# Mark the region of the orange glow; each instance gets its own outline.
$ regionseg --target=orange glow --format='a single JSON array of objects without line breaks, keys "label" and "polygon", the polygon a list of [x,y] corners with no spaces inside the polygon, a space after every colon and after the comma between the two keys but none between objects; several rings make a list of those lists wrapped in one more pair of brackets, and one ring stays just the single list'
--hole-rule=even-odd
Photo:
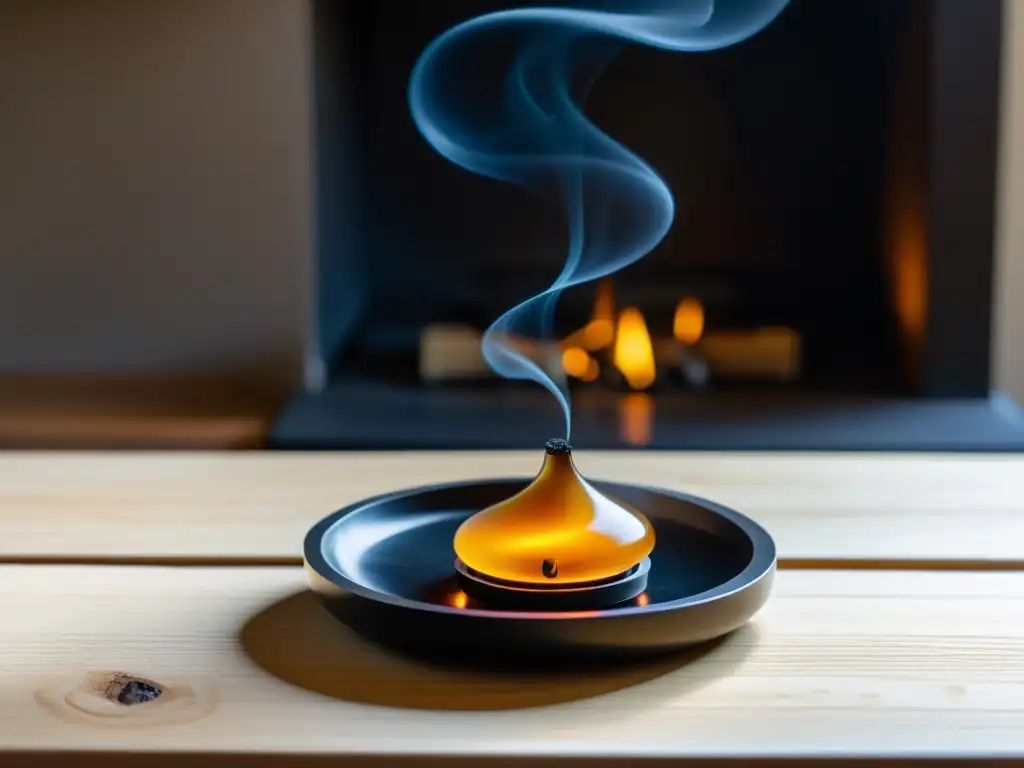
[{"label": "orange glow", "polygon": [[673,325],[673,333],[676,339],[686,345],[691,346],[697,343],[703,334],[705,321],[704,310],[702,304],[698,299],[690,297],[682,300],[676,308]]},{"label": "orange glow", "polygon": [[579,347],[569,347],[562,352],[562,365],[565,372],[569,375],[584,381],[592,381],[596,379],[599,373],[599,366],[596,360],[589,355],[585,350]]},{"label": "orange glow", "polygon": [[906,337],[914,343],[919,343],[924,335],[927,307],[926,302],[928,277],[926,271],[926,238],[923,224],[910,216],[899,222],[894,255],[895,271],[896,308],[900,325]]},{"label": "orange glow", "polygon": [[593,319],[605,319],[610,320],[614,317],[615,305],[613,284],[611,278],[606,278],[598,284],[597,293],[593,314]]},{"label": "orange glow", "polygon": [[630,387],[637,390],[645,389],[654,383],[656,373],[655,362],[651,338],[642,314],[635,308],[627,308],[619,315],[613,354],[613,363],[622,373]]},{"label": "orange glow", "polygon": [[606,278],[599,283],[591,320],[583,329],[581,343],[587,350],[596,351],[610,346],[614,339],[614,323],[615,305],[613,284],[610,278]]},{"label": "orange glow", "polygon": [[654,548],[655,534],[648,520],[638,511],[600,493],[577,473],[569,453],[547,455],[538,477],[516,496],[474,514],[459,526],[453,542],[456,554],[469,567],[485,575],[520,583],[567,584],[595,581],[623,573],[647,557]]},{"label": "orange glow", "polygon": [[453,593],[449,598],[449,602],[452,607],[459,609],[463,609],[467,607],[468,601],[468,595],[460,590]]},{"label": "orange glow", "polygon": [[601,318],[590,321],[584,328],[582,332],[582,343],[585,348],[592,351],[600,350],[608,346],[612,343],[614,336],[614,322],[610,319]]},{"label": "orange glow", "polygon": [[621,438],[629,444],[640,446],[649,444],[651,439],[654,413],[654,403],[651,397],[645,393],[632,393],[623,397],[618,404],[619,422],[619,430]]},{"label": "orange glow", "polygon": [[635,600],[637,606],[641,606],[641,607],[649,605],[649,597],[646,592],[644,592],[637,596]]}]

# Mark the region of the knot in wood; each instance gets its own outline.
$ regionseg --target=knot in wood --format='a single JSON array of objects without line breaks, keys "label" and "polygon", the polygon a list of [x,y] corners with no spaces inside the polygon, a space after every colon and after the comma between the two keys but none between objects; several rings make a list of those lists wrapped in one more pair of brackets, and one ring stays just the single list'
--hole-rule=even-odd
[{"label": "knot in wood", "polygon": [[111,701],[128,706],[148,703],[155,700],[163,694],[163,687],[151,680],[147,680],[124,674],[116,674],[111,677],[104,692],[106,697]]}]

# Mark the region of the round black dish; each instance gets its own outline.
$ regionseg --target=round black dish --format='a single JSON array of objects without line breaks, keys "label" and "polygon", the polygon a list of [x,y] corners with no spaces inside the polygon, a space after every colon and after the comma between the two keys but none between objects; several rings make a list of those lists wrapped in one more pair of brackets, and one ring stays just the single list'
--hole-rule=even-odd
[{"label": "round black dish", "polygon": [[720,637],[744,624],[767,600],[776,566],[776,547],[766,531],[741,513],[689,495],[640,486],[592,481],[601,491],[641,509],[654,526],[657,538],[645,593],[610,608],[564,612],[494,609],[475,602],[458,587],[452,541],[458,525],[470,515],[520,491],[529,479],[498,479],[425,487],[389,493],[343,508],[316,524],[307,535],[303,549],[310,585],[335,616],[365,637],[408,650],[491,657],[502,660],[588,654],[625,655],[666,651]]}]

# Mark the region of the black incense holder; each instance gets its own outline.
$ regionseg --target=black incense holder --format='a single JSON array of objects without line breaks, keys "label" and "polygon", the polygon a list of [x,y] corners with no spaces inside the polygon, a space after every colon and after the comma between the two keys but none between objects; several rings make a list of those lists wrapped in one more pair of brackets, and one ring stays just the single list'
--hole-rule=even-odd
[{"label": "black incense holder", "polygon": [[330,612],[358,633],[378,642],[406,650],[504,661],[586,655],[621,656],[663,652],[717,638],[743,625],[767,600],[776,567],[776,549],[769,533],[744,515],[714,503],[685,494],[626,484],[592,482],[593,487],[642,511],[653,525],[658,540],[649,560],[639,566],[647,580],[644,591],[618,603],[610,593],[575,602],[573,610],[565,610],[545,599],[543,589],[524,589],[511,604],[506,590],[499,604],[489,604],[487,590],[464,589],[474,574],[456,571],[453,537],[461,524],[473,514],[515,495],[532,481],[524,478],[485,480],[403,490],[372,498],[339,510],[313,526],[305,539],[305,562],[311,586]]}]

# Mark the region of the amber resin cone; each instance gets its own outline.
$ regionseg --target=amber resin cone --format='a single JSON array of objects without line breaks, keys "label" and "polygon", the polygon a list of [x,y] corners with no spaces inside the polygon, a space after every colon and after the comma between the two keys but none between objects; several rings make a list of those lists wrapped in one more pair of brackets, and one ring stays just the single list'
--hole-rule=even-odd
[{"label": "amber resin cone", "polygon": [[646,517],[638,511],[599,492],[578,473],[572,459],[571,448],[564,439],[549,440],[543,465],[536,479],[517,495],[473,515],[460,526],[454,538],[455,555],[469,568],[487,577],[516,583],[562,585],[603,581],[623,574],[645,559],[654,550],[655,532]]}]

